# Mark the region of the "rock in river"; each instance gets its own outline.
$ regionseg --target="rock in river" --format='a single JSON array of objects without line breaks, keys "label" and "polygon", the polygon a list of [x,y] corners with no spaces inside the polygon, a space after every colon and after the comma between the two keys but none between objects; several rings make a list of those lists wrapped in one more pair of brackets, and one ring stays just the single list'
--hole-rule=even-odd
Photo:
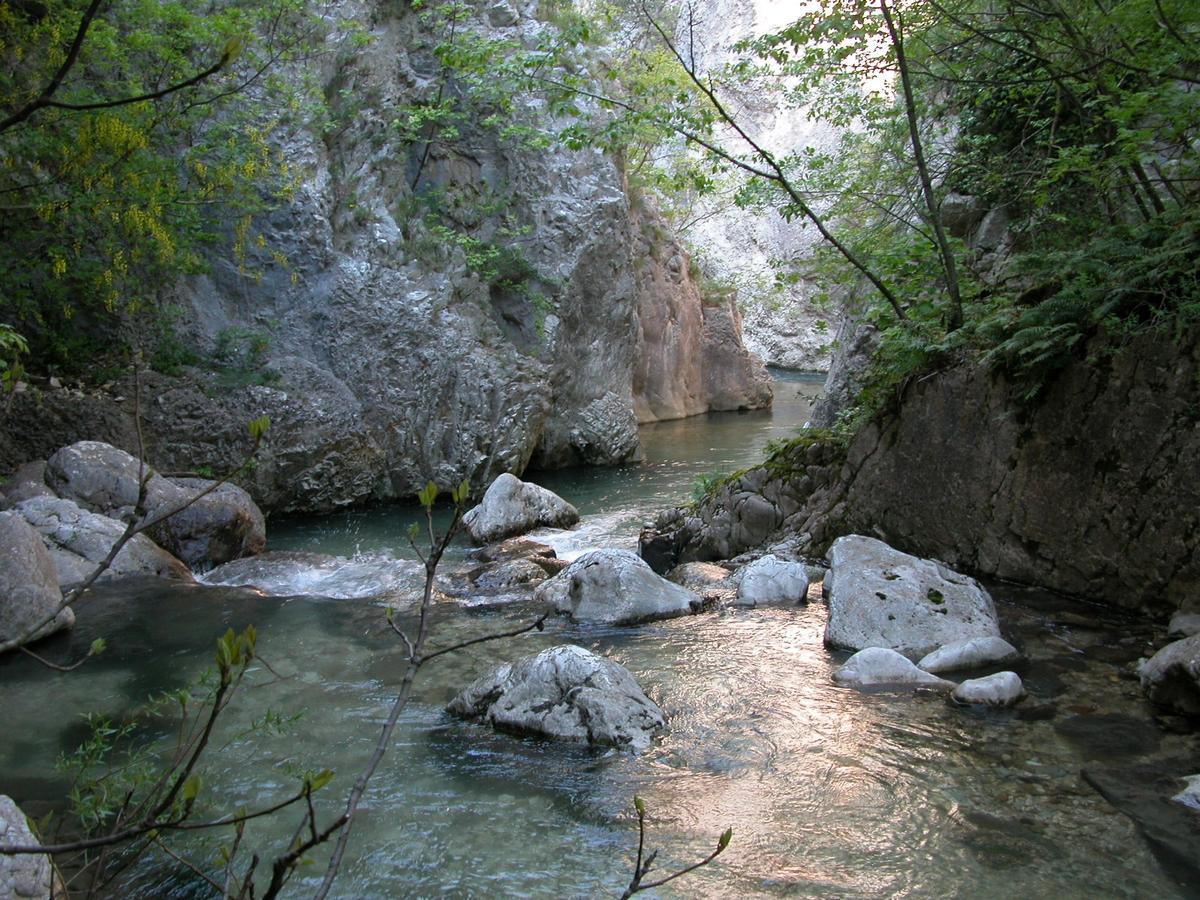
[{"label": "rock in river", "polygon": [[644,692],[625,668],[576,645],[563,645],[499,666],[461,691],[447,707],[450,712],[469,718],[482,718],[498,729],[586,743],[644,749],[664,723],[663,712]]},{"label": "rock in river", "polygon": [[214,482],[202,479],[170,479],[157,474],[123,450],[99,441],[80,441],[62,448],[52,455],[46,465],[46,481],[61,497],[72,501],[84,509],[126,523],[134,513],[139,494],[139,478],[147,475],[145,498],[146,518],[153,520],[168,516],[147,530],[148,537],[192,567],[207,567],[261,552],[266,544],[264,517],[246,490],[229,483],[213,488]]},{"label": "rock in river", "polygon": [[[119,521],[81,508],[71,500],[38,496],[18,504],[16,509],[41,535],[53,558],[61,588],[68,588],[85,580],[106,557],[126,529]],[[109,568],[101,577],[106,579],[126,575],[149,575],[186,581],[192,581],[192,575],[186,566],[143,534],[136,534],[120,551]]]},{"label": "rock in river", "polygon": [[[0,897],[21,900],[25,898],[43,900],[51,896],[53,874],[49,856],[36,854],[19,854],[8,856],[0,855]],[[11,798],[0,794],[0,844],[32,845],[38,843],[28,827],[25,815]]]},{"label": "rock in river", "polygon": [[1169,707],[1185,715],[1200,715],[1200,634],[1167,644],[1149,660],[1143,663],[1139,671],[1142,687],[1153,702]]},{"label": "rock in river", "polygon": [[464,515],[463,524],[471,538],[477,543],[493,542],[543,526],[566,528],[580,520],[576,508],[552,492],[534,484],[523,482],[515,476],[505,473],[496,478],[488,488],[481,502]]},{"label": "rock in river", "polygon": [[1011,706],[1017,703],[1025,694],[1021,680],[1015,672],[1003,671],[985,677],[963,681],[952,693],[952,699],[959,703],[968,705]]},{"label": "rock in river", "polygon": [[[54,561],[38,532],[17,512],[2,512],[0,516],[0,641],[8,641],[22,636],[56,611],[62,600]],[[58,612],[51,621],[29,639],[35,640],[61,628],[70,628],[74,623],[74,614],[69,607]]]},{"label": "rock in river", "polygon": [[806,566],[799,562],[787,561],[772,555],[767,555],[745,566],[738,574],[739,585],[735,605],[751,607],[769,605],[797,605],[805,602],[808,588],[808,574]]},{"label": "rock in river", "polygon": [[897,551],[881,541],[858,535],[849,535],[836,540],[830,550],[831,568],[826,580],[830,611],[825,634],[826,645],[849,649],[886,646],[910,657],[921,657],[946,644],[977,637],[1000,637],[1000,630],[992,598],[974,579],[960,574],[935,561],[925,560]]},{"label": "rock in river", "polygon": [[947,644],[920,659],[918,666],[928,672],[936,673],[1012,663],[1020,658],[1020,652],[1004,639],[997,637],[978,637]]},{"label": "rock in river", "polygon": [[857,687],[898,686],[929,687],[945,690],[953,689],[955,684],[917,668],[906,656],[887,648],[871,647],[859,651],[849,658],[841,668],[832,675],[836,683]]},{"label": "rock in river", "polygon": [[629,550],[603,549],[586,553],[557,575],[540,585],[535,594],[535,599],[552,604],[558,612],[569,615],[576,622],[622,625],[675,617],[699,611],[705,604],[700,596],[657,575],[646,562]]}]

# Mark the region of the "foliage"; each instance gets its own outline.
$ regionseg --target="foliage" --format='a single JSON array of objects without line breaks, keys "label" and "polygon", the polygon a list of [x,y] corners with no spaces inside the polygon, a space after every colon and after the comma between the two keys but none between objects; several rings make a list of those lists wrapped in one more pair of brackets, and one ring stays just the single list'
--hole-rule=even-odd
[{"label": "foliage", "polygon": [[0,116],[8,116],[0,130],[0,264],[7,274],[0,292],[0,312],[29,337],[32,356],[40,366],[83,372],[116,345],[130,342],[138,318],[155,311],[166,288],[181,275],[203,270],[203,249],[219,241],[227,243],[237,263],[245,268],[248,248],[260,242],[250,227],[250,215],[291,192],[298,174],[271,140],[280,123],[308,118],[315,100],[303,83],[281,77],[278,67],[305,58],[320,32],[302,0],[149,3],[133,0],[86,4],[79,0],[50,0],[44,5],[1,4]]}]

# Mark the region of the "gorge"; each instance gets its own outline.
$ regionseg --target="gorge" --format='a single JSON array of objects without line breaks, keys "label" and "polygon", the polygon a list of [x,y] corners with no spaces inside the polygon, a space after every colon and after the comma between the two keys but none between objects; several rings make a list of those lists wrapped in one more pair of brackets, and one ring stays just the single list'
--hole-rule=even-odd
[{"label": "gorge", "polygon": [[1200,457],[1195,79],[1200,21],[1188,3],[1034,4],[1046,14],[1031,21],[1012,4],[824,3],[792,12],[752,0],[707,0],[691,5],[468,2],[216,5],[207,24],[184,9],[167,48],[163,20],[129,3],[0,7],[17,47],[0,76],[0,196],[19,196],[0,232],[7,274],[0,300],[0,660],[0,893],[133,896],[622,895],[644,836],[666,896],[1194,896],[1199,889]]}]

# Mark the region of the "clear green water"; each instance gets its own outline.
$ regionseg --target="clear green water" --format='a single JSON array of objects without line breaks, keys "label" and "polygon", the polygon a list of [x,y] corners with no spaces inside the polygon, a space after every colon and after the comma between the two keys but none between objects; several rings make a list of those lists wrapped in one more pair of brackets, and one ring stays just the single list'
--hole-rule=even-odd
[{"label": "clear green water", "polygon": [[[1173,897],[1187,894],[1163,872],[1132,825],[1079,780],[1080,767],[1148,749],[1184,749],[1188,739],[1157,734],[1125,669],[1150,636],[1145,628],[1118,617],[1088,628],[1063,624],[1062,603],[1001,591],[997,596],[1007,631],[1032,659],[1025,678],[1034,697],[1059,705],[1055,720],[1025,722],[1012,712],[980,713],[952,708],[933,696],[859,693],[830,684],[838,658],[822,647],[825,608],[727,611],[628,629],[583,628],[555,620],[547,631],[441,658],[422,673],[417,692],[361,811],[337,895],[344,897],[615,897],[627,881],[637,834],[630,799],[639,793],[651,811],[649,840],[665,866],[697,860],[731,824],[735,840],[718,864],[679,881],[664,896],[707,897]],[[166,586],[154,582],[106,590],[82,608],[78,630],[46,649],[84,648],[96,633],[110,637],[111,651],[79,673],[59,676],[11,656],[0,661],[1,789],[37,810],[62,793],[51,761],[83,736],[77,715],[89,709],[121,715],[152,691],[183,684],[208,664],[212,638],[228,627],[259,626],[261,652],[280,678],[262,669],[230,718],[206,779],[206,794],[228,805],[268,803],[286,790],[288,766],[336,769],[325,807],[332,812],[372,748],[401,671],[398,647],[372,602],[267,597],[247,589]],[[565,641],[603,652],[627,666],[669,715],[669,732],[648,753],[636,756],[500,735],[441,712],[456,690],[497,662]],[[592,536],[620,536],[665,502],[677,502],[713,460],[695,447],[705,441],[731,469],[751,460],[734,447],[739,433],[750,446],[791,427],[762,414],[715,418],[715,434],[696,421],[650,428],[646,471],[592,472],[555,474],[553,486],[577,501],[587,517],[608,517]],[[381,553],[389,549],[404,508],[346,516],[344,535],[335,522],[300,522],[277,530],[291,547]],[[451,642],[530,621],[536,612],[523,604],[478,611],[445,602],[436,609],[435,643]],[[155,860],[130,874],[120,897],[208,897],[202,884],[168,860]],[[1124,716],[1145,733],[1133,748],[1067,736],[1061,721],[1108,713]],[[304,714],[287,736],[236,737],[265,708]],[[256,827],[247,840],[257,847],[278,847],[296,823],[288,819]],[[292,884],[292,896],[307,896],[324,866],[319,865]],[[197,844],[195,858],[211,860],[211,847]],[[668,434],[680,435],[685,445],[672,453]]]}]

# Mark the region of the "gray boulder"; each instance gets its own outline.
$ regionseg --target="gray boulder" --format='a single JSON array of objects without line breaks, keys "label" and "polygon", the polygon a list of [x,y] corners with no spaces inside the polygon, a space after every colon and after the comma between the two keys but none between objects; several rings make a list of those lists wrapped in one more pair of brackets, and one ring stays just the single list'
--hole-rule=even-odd
[{"label": "gray boulder", "polygon": [[946,644],[978,637],[1000,637],[1000,630],[992,598],[974,579],[960,574],[935,561],[920,559],[896,550],[881,541],[858,535],[849,535],[836,540],[829,551],[831,568],[825,583],[830,610],[825,636],[826,645],[843,648],[889,647],[911,657],[921,657]]},{"label": "gray boulder", "polygon": [[1168,627],[1168,635],[1175,637],[1189,637],[1200,633],[1200,613],[1188,613],[1180,612],[1171,617]]},{"label": "gray boulder", "polygon": [[560,573],[539,586],[534,598],[553,605],[557,612],[569,615],[573,621],[598,624],[623,625],[681,616],[701,610],[705,603],[700,596],[657,575],[646,562],[629,550],[602,549],[584,554]]},{"label": "gray boulder", "polygon": [[192,567],[207,567],[261,552],[266,544],[264,516],[246,491],[232,484],[224,484],[189,505],[191,501],[215,482],[191,478],[169,479],[142,467],[134,455],[99,441],[81,441],[56,451],[47,462],[46,481],[59,495],[90,511],[126,522],[134,515],[139,493],[139,478],[149,473],[146,485],[145,507],[149,521],[179,510],[147,530],[147,535]]},{"label": "gray boulder", "polygon": [[966,705],[981,705],[1005,707],[1014,705],[1026,695],[1019,675],[1010,671],[1002,671],[981,678],[965,680],[952,691],[951,698],[958,703]]},{"label": "gray boulder", "polygon": [[802,563],[784,560],[772,555],[767,555],[751,563],[738,572],[739,583],[736,602],[738,606],[794,605],[806,602],[808,586],[808,568]]},{"label": "gray boulder", "polygon": [[524,482],[509,473],[504,473],[495,479],[486,492],[481,502],[463,516],[463,525],[475,543],[489,543],[543,526],[566,528],[576,523],[580,517],[575,508],[553,492],[539,486]]},{"label": "gray boulder", "polygon": [[36,459],[21,466],[0,485],[0,509],[10,509],[21,501],[37,496],[54,496],[54,492],[45,483],[46,461]]},{"label": "gray boulder", "polygon": [[[49,856],[34,854],[16,854],[12,855],[0,855],[0,897],[21,900],[25,898],[44,900],[52,896],[53,872]],[[28,826],[26,816],[9,796],[0,795],[0,844],[23,845],[33,845],[38,843]]]},{"label": "gray boulder", "polygon": [[832,676],[835,683],[856,687],[879,687],[894,686],[929,687],[948,691],[956,686],[952,683],[918,668],[905,656],[889,648],[870,647],[855,653]]},{"label": "gray boulder", "polygon": [[977,668],[988,665],[1000,665],[1012,663],[1020,658],[1020,653],[1015,647],[1000,637],[979,637],[951,643],[943,646],[920,659],[918,666],[925,671],[936,673],[966,669]]},{"label": "gray boulder", "polygon": [[0,517],[0,642],[20,638],[49,616],[55,614],[53,619],[30,636],[29,640],[35,640],[63,628],[70,628],[74,623],[74,615],[70,607],[55,613],[62,599],[54,561],[37,531],[17,512],[1,512]]},{"label": "gray boulder", "polygon": [[575,645],[562,645],[497,667],[459,693],[447,707],[449,712],[469,718],[482,719],[498,729],[590,744],[645,749],[665,722],[661,709],[648,698],[626,668]]},{"label": "gray boulder", "polygon": [[[225,482],[155,528],[156,537],[162,545],[192,567],[211,566],[262,553],[266,546],[265,517],[248,493],[237,485]],[[182,490],[185,498],[195,497],[215,483],[206,479],[178,478],[171,481]]]},{"label": "gray boulder", "polygon": [[[84,510],[70,500],[60,498],[36,497],[18,504],[16,510],[40,534],[52,557],[60,586],[65,589],[84,581],[105,558],[125,530],[125,526],[111,518]],[[105,579],[129,575],[149,575],[191,582],[192,575],[186,566],[143,534],[137,534],[123,547],[109,568],[101,577]]]},{"label": "gray boulder", "polygon": [[1200,633],[1166,645],[1140,667],[1139,672],[1142,687],[1152,701],[1189,716],[1200,715]]}]

